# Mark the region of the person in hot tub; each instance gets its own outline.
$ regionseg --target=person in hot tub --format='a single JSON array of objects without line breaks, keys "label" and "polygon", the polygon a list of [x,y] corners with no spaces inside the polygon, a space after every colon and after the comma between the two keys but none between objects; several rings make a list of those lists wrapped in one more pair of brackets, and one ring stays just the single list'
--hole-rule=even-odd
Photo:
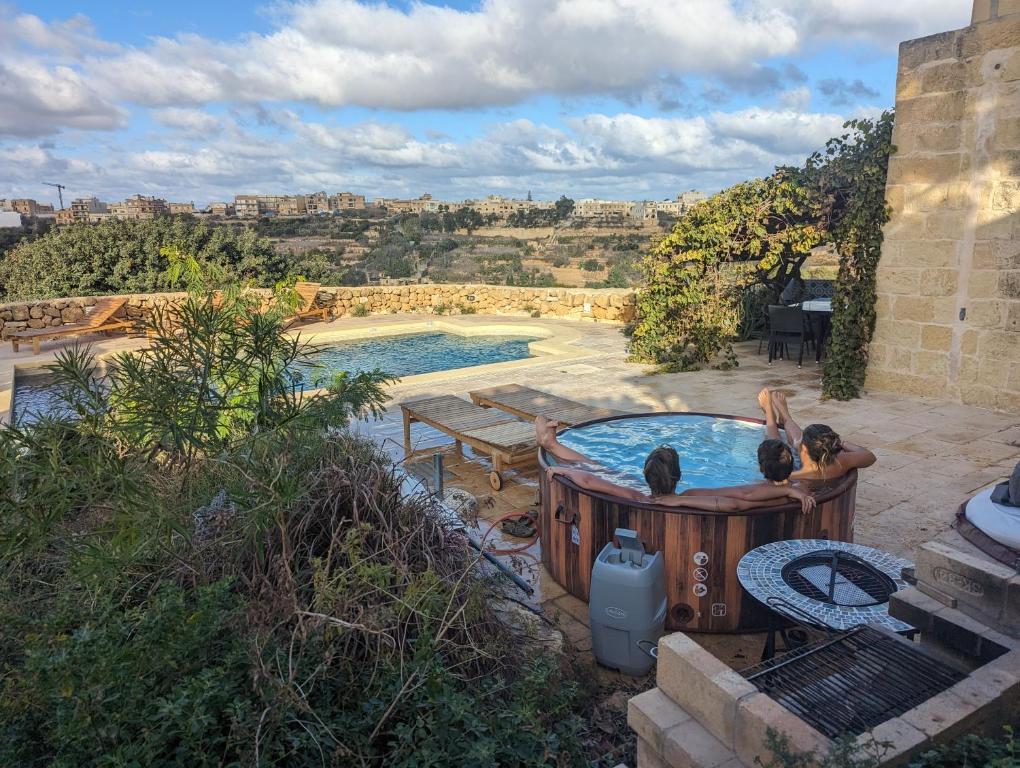
[{"label": "person in hot tub", "polygon": [[805,514],[814,508],[815,501],[812,495],[789,484],[758,483],[722,489],[726,493],[714,493],[712,489],[701,489],[697,492],[686,491],[682,494],[676,494],[676,487],[681,478],[679,455],[672,446],[664,445],[653,449],[645,459],[643,474],[651,492],[647,494],[608,479],[620,474],[592,461],[587,456],[561,444],[556,437],[557,423],[538,415],[535,422],[537,443],[558,460],[570,464],[550,466],[547,470],[548,477],[564,476],[584,489],[634,501],[684,507],[708,511],[733,512],[784,502],[789,499],[799,501]]},{"label": "person in hot tub", "polygon": [[833,429],[823,424],[810,424],[802,430],[792,417],[783,393],[762,389],[757,398],[766,418],[766,436],[771,439],[781,439],[780,428],[784,430],[791,449],[799,453],[801,467],[790,474],[791,481],[825,481],[837,479],[854,469],[860,469],[872,466],[877,461],[876,457],[870,450],[843,440]]}]

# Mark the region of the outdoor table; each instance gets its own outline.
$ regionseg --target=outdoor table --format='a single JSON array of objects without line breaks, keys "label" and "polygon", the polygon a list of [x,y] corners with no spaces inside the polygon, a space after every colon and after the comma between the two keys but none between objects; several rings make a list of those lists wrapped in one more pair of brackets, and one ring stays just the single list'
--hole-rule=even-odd
[{"label": "outdoor table", "polygon": [[[851,582],[837,572],[820,570],[816,565],[814,576],[822,580],[821,587],[834,585],[844,602],[833,602],[806,594],[791,585],[790,570],[807,556],[836,552],[844,553],[888,577],[894,592],[909,586],[902,578],[902,570],[913,566],[910,562],[880,550],[857,544],[819,539],[801,539],[775,542],[758,547],[745,554],[738,563],[737,575],[743,589],[754,598],[770,609],[768,633],[761,660],[771,659],[776,653],[776,632],[780,634],[789,649],[791,645],[784,624],[792,622],[811,628],[833,632],[846,630],[864,624],[877,625],[900,634],[911,634],[916,631],[914,627],[889,615],[888,601],[875,603]],[[854,600],[854,590],[861,593],[862,600]]]},{"label": "outdoor table", "polygon": [[823,349],[831,329],[832,298],[805,300],[799,305],[807,316],[808,321],[817,332],[816,337],[816,363],[820,362]]}]

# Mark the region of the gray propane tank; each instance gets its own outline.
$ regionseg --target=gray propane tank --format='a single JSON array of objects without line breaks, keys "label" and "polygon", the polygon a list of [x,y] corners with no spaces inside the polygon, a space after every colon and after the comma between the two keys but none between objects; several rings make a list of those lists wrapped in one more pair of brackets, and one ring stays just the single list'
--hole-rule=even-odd
[{"label": "gray propane tank", "polygon": [[610,542],[599,553],[592,570],[589,607],[593,652],[599,663],[629,675],[640,676],[648,672],[654,661],[654,649],[663,632],[667,606],[662,552],[647,555],[636,531],[621,528],[614,531],[619,547]]}]

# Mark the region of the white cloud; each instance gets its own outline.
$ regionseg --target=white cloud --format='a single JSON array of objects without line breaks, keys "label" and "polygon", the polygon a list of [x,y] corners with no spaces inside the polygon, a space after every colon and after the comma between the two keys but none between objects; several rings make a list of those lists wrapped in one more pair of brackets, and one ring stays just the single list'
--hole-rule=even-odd
[{"label": "white cloud", "polygon": [[856,40],[868,42],[893,51],[900,41],[965,27],[969,24],[973,4],[971,0],[859,0],[758,0],[772,7],[778,7],[799,20],[799,24],[805,39]]},{"label": "white cloud", "polygon": [[758,108],[693,117],[650,118],[629,113],[591,114],[569,119],[563,129],[523,119],[496,124],[477,137],[458,141],[442,136],[420,138],[401,126],[372,122],[343,126],[295,121],[280,133],[265,137],[227,120],[221,132],[183,141],[175,129],[167,133],[160,146],[124,151],[114,145],[103,153],[97,167],[81,168],[59,158],[52,150],[29,146],[15,147],[0,155],[0,178],[11,178],[18,193],[35,193],[42,172],[60,172],[71,189],[97,191],[111,200],[139,191],[180,199],[223,199],[242,192],[286,192],[350,188],[375,196],[432,194],[457,199],[495,191],[522,195],[530,189],[543,197],[606,195],[634,198],[660,197],[694,187],[713,190],[742,179],[769,173],[776,164],[798,163],[841,129],[844,118],[840,115]]},{"label": "white cloud", "polygon": [[152,115],[155,120],[164,126],[181,130],[187,134],[198,136],[216,132],[222,129],[222,123],[220,119],[202,110],[185,108],[168,107],[152,111]]}]

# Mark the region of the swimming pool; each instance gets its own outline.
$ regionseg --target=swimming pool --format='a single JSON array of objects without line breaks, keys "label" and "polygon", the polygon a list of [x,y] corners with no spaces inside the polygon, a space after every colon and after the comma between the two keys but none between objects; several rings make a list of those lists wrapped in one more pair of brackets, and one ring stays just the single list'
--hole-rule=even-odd
[{"label": "swimming pool", "polygon": [[314,344],[317,349],[310,362],[299,366],[299,371],[309,386],[318,379],[322,379],[337,371],[362,372],[377,368],[398,377],[402,377],[522,359],[530,357],[529,342],[534,341],[534,337],[495,335],[464,336],[441,332],[428,332],[355,339]]},{"label": "swimming pool", "polygon": [[[295,367],[295,376],[300,386],[307,389],[325,385],[333,373],[344,371],[355,373],[378,368],[399,378],[415,375],[529,358],[529,344],[535,337],[500,335],[463,336],[441,332],[426,332],[313,343],[315,350],[308,360]],[[18,374],[15,378],[13,414],[16,420],[31,421],[41,413],[53,413],[60,405],[51,375],[45,374]]]},{"label": "swimming pool", "polygon": [[679,452],[682,477],[678,490],[693,487],[716,487],[748,483],[761,480],[757,459],[757,447],[765,437],[764,425],[755,422],[709,416],[678,415],[638,417],[597,422],[564,431],[559,438],[563,444],[586,455],[599,464],[622,473],[619,483],[647,493],[647,486],[643,478],[644,460],[650,451],[660,445],[670,445]]}]

